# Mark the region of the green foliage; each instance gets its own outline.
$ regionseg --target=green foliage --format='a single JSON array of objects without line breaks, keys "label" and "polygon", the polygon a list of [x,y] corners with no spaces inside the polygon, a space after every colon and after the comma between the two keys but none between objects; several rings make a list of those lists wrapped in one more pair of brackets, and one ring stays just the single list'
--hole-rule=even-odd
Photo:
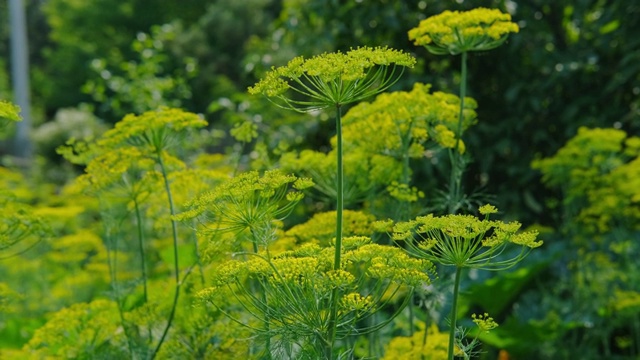
[{"label": "green foliage", "polygon": [[[556,281],[557,291],[550,292],[550,298],[559,297],[556,293],[571,289],[570,302],[580,304],[580,318],[562,311],[561,304],[550,302],[543,307],[549,314],[534,324],[540,329],[555,326],[556,337],[545,339],[548,343],[565,339],[588,349],[602,343],[606,344],[603,353],[608,356],[616,352],[636,355],[638,349],[624,339],[637,338],[638,308],[634,305],[638,288],[638,275],[634,268],[635,260],[632,254],[638,250],[632,239],[637,236],[638,228],[637,189],[636,182],[638,170],[638,137],[628,137],[623,130],[595,128],[580,128],[575,136],[553,156],[535,161],[532,166],[542,171],[543,179],[548,186],[557,187],[562,190],[562,197],[558,203],[559,210],[567,217],[560,230],[571,244],[564,255],[570,272]],[[586,332],[580,341],[572,340],[573,335],[580,332]],[[597,331],[588,331],[590,325],[584,319],[597,325]]]},{"label": "green foliage", "polygon": [[[187,81],[197,75],[197,67],[194,59],[187,57],[181,59],[181,63],[176,65],[170,64],[171,57],[168,53],[168,49],[180,30],[170,23],[165,25],[152,27],[150,35],[140,31],[132,43],[131,48],[136,60],[124,59],[121,54],[113,54],[110,59],[96,58],[91,61],[91,67],[95,74],[83,87],[84,92],[91,95],[94,101],[100,104],[99,112],[104,113],[108,116],[118,118],[130,113],[140,113],[163,106],[180,107],[184,101],[190,99],[192,95]],[[167,73],[167,68],[175,69],[173,73]]]}]

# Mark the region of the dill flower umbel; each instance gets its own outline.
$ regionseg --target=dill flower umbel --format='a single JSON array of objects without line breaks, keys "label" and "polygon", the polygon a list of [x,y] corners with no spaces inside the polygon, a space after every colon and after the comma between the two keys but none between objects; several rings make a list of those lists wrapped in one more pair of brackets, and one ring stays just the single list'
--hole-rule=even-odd
[{"label": "dill flower umbel", "polygon": [[[389,154],[397,158],[402,156],[419,157],[424,156],[425,142],[430,138],[444,148],[453,148],[455,144],[455,130],[457,126],[461,99],[456,95],[439,92],[431,92],[431,85],[427,84],[416,83],[411,91],[399,91],[380,94],[371,102],[362,102],[350,109],[343,118],[344,126],[344,138],[348,140],[350,152],[353,147],[362,147],[375,154]],[[465,130],[477,122],[475,109],[478,104],[471,98],[466,98],[463,113],[463,125],[461,130]]]},{"label": "dill flower umbel", "polygon": [[256,171],[244,173],[221,184],[213,190],[205,192],[186,204],[187,211],[175,216],[176,220],[184,221],[198,218],[202,222],[203,228],[201,233],[206,234],[212,231],[227,231],[239,233],[245,230],[251,231],[255,237],[259,231],[268,229],[273,220],[277,220],[285,218],[303,197],[302,190],[309,188],[314,184],[311,180],[284,174],[277,170],[265,171],[262,176]]},{"label": "dill flower umbel", "polygon": [[493,329],[497,327],[498,327],[498,325],[494,320],[493,318],[488,315],[488,313],[483,313],[485,314],[476,315],[478,314],[472,314],[472,320],[478,327],[481,332],[488,332]]},{"label": "dill flower umbel", "polygon": [[[249,88],[249,94],[263,94],[270,98],[277,98],[279,106],[299,111],[309,111],[342,105],[358,101],[381,92],[392,86],[401,74],[404,67],[414,67],[415,59],[410,55],[404,52],[383,47],[372,48],[368,47],[360,47],[346,52],[326,53],[307,59],[300,56],[293,59],[285,66],[274,68],[266,74],[264,78],[255,85]],[[295,94],[295,98],[285,95],[290,88]],[[400,66],[400,71],[395,70]]]},{"label": "dill flower umbel", "polygon": [[428,18],[420,22],[419,26],[409,31],[409,39],[414,41],[416,45],[423,46],[432,53],[438,55],[450,54],[454,55],[470,51],[481,51],[493,49],[501,45],[507,38],[509,33],[517,33],[519,29],[517,24],[511,21],[511,16],[496,9],[477,8],[469,11],[446,11],[440,14]]},{"label": "dill flower umbel", "polygon": [[130,114],[124,117],[120,122],[116,123],[115,127],[105,133],[102,139],[98,141],[98,145],[103,148],[114,148],[126,144],[143,147],[149,147],[153,153],[157,153],[166,149],[167,146],[172,144],[176,134],[184,130],[191,128],[198,128],[206,126],[207,122],[196,114],[183,111],[179,109],[169,108],[163,108],[156,111],[149,111],[139,115]]},{"label": "dill flower umbel", "polygon": [[[517,233],[521,226],[518,222],[505,222],[488,220],[488,215],[497,212],[496,208],[490,205],[486,205],[480,208],[480,213],[487,217],[481,220],[471,215],[449,215],[438,217],[431,214],[426,216],[419,216],[415,220],[394,224],[392,237],[396,241],[405,242],[407,251],[416,257],[429,260],[438,263],[459,268],[472,268],[490,270],[501,270],[513,266],[525,257],[531,249],[541,246],[543,241],[536,241],[537,231],[528,231]],[[520,246],[520,251],[510,258],[503,259],[499,257],[510,243],[513,246]],[[389,223],[381,223],[379,228],[384,228]]]}]

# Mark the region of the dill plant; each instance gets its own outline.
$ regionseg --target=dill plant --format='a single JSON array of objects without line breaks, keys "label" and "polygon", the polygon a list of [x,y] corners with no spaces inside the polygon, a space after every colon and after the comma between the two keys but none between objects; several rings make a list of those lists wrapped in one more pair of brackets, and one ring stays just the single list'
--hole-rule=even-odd
[{"label": "dill plant", "polygon": [[[17,195],[9,189],[3,187],[0,191],[0,260],[11,257],[28,250],[41,240],[47,237],[51,231],[46,221],[42,218],[34,214],[34,209],[28,204],[19,200]],[[14,122],[21,121],[20,111],[20,107],[8,101],[0,100],[0,135],[9,124]],[[11,171],[0,166],[0,175],[4,180],[12,178]]]},{"label": "dill plant", "polygon": [[[462,269],[467,267],[480,269],[499,270],[509,268],[521,260],[528,251],[523,250],[513,258],[502,261],[499,257],[507,243],[511,242],[528,249],[540,246],[541,242],[535,242],[537,234],[529,232],[515,235],[520,225],[516,223],[506,224],[488,221],[488,215],[497,211],[493,206],[482,206],[479,212],[487,217],[481,221],[472,216],[460,215],[453,215],[460,211],[465,200],[462,191],[462,178],[467,160],[462,157],[463,148],[461,138],[465,116],[465,101],[467,89],[467,61],[469,52],[494,49],[504,43],[510,33],[516,33],[520,30],[508,14],[496,9],[477,8],[469,11],[447,11],[421,21],[418,26],[408,31],[409,39],[419,46],[423,46],[431,53],[437,55],[461,55],[460,105],[455,135],[455,145],[449,152],[451,166],[448,193],[444,199],[449,215],[444,217],[419,217],[410,222],[396,224],[393,237],[396,240],[404,240],[408,251],[418,257],[432,260],[438,263],[455,267],[455,272],[448,353],[449,359],[454,358],[454,342],[456,331],[457,303]],[[416,242],[411,233],[426,234],[420,242]]]},{"label": "dill plant", "polygon": [[459,92],[460,102],[458,121],[455,131],[456,137],[455,145],[449,153],[451,168],[449,187],[449,191],[446,201],[448,213],[455,213],[459,211],[464,199],[461,182],[466,165],[466,160],[461,155],[464,149],[461,140],[464,121],[465,100],[467,89],[467,61],[469,52],[491,50],[503,44],[507,40],[509,33],[517,33],[519,30],[518,25],[511,21],[511,15],[496,9],[477,8],[469,11],[447,11],[421,21],[418,26],[408,31],[409,39],[414,41],[415,45],[423,46],[431,53],[437,55],[461,55],[461,76]]},{"label": "dill plant", "polygon": [[[516,265],[533,249],[542,245],[542,241],[537,240],[537,231],[518,232],[522,224],[514,221],[507,223],[488,219],[491,214],[497,213],[497,209],[491,205],[484,205],[478,211],[486,217],[482,220],[472,215],[461,215],[451,214],[443,216],[430,215],[417,217],[413,220],[405,222],[382,221],[377,223],[376,227],[381,230],[392,229],[391,239],[401,244],[408,253],[420,259],[425,259],[441,265],[455,267],[455,273],[450,321],[450,331],[448,353],[449,359],[453,359],[455,348],[457,311],[461,274],[464,269],[474,269],[496,271],[506,270]],[[513,246],[517,251],[504,251]],[[460,348],[465,348],[459,343]]]},{"label": "dill plant", "polygon": [[[414,67],[415,59],[408,54],[393,49],[361,47],[346,52],[326,53],[307,59],[300,57],[293,58],[286,66],[271,69],[255,86],[249,88],[249,94],[264,94],[277,105],[284,108],[302,112],[308,112],[331,108],[335,109],[336,137],[336,156],[337,160],[336,169],[336,241],[334,253],[333,270],[340,271],[342,250],[342,217],[344,202],[343,146],[341,110],[342,106],[360,101],[386,90],[396,82],[406,67]],[[324,354],[329,359],[333,359],[333,349],[338,327],[338,291],[336,287],[332,291],[327,337]]]},{"label": "dill plant", "polygon": [[[109,213],[113,206],[112,201],[118,199],[128,201],[135,215],[135,219],[143,287],[143,306],[148,306],[149,302],[147,270],[141,204],[152,197],[158,186],[163,189],[165,205],[171,217],[177,213],[170,177],[175,170],[184,168],[183,162],[171,154],[184,136],[189,130],[205,126],[207,123],[197,115],[176,109],[163,108],[156,111],[151,111],[138,115],[128,115],[93,143],[72,143],[68,146],[62,148],[58,151],[73,162],[86,164],[85,174],[79,177],[78,183],[85,192],[103,199],[103,215],[115,222],[120,222],[117,215],[114,219]],[[182,283],[178,249],[179,239],[177,221],[169,217],[173,252],[173,263],[174,293],[165,324],[161,326],[160,337],[149,353],[149,358],[155,358],[165,340],[174,319]],[[120,317],[126,332],[126,315],[119,303]],[[154,336],[152,328],[149,324],[147,328],[149,347]],[[109,263],[115,269],[118,265],[117,250]],[[117,296],[116,275],[112,272],[112,281]],[[126,333],[132,353],[132,334]]]}]

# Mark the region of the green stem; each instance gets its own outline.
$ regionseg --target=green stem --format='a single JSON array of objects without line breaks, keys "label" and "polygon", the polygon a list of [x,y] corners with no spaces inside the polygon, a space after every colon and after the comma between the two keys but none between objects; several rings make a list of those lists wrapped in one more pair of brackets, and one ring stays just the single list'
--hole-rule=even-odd
[{"label": "green stem", "polygon": [[[127,341],[127,345],[130,356],[133,357],[134,352],[133,351],[132,337],[129,333],[127,325],[124,316],[124,312],[120,296],[120,292],[117,283],[117,240],[111,241],[111,232],[107,227],[106,232],[106,241],[109,246],[106,246],[107,256],[107,262],[109,270],[112,290],[113,290],[118,310],[120,321]],[[112,245],[114,248],[114,254],[112,255],[110,248]]]},{"label": "green stem", "polygon": [[[199,271],[200,279],[201,286],[204,286],[205,281],[205,277],[202,263],[201,258],[199,247],[197,234],[195,233],[193,234],[194,244],[194,250]],[[194,229],[196,225],[196,224],[194,219],[193,224]]]},{"label": "green stem", "polygon": [[165,166],[162,157],[162,152],[158,150],[157,154],[158,164],[159,164],[164,182],[165,189],[168,198],[171,220],[173,244],[174,256],[174,269],[175,267],[174,276],[176,285],[175,286],[175,292],[171,309],[167,323],[158,344],[152,354],[150,358],[152,360],[155,358],[163,343],[172,324],[175,314],[180,291],[181,283],[179,275],[178,239],[177,222],[172,218],[175,214],[175,207]]},{"label": "green stem", "polygon": [[[337,203],[336,208],[336,234],[335,247],[334,270],[340,270],[341,254],[343,210],[344,202],[343,187],[344,173],[343,175],[342,137],[341,112],[339,103],[336,106],[336,124],[337,144],[336,148],[337,152],[337,165],[336,188]],[[331,295],[331,304],[329,322],[328,321],[329,340],[325,352],[326,358],[330,360],[333,358],[333,348],[336,336],[338,295],[338,290],[334,288]]]},{"label": "green stem", "polygon": [[139,249],[139,253],[141,260],[141,269],[143,284],[143,293],[144,303],[146,304],[148,301],[147,277],[146,266],[146,259],[144,247],[144,237],[142,225],[142,219],[140,210],[138,202],[134,195],[134,210],[136,218],[137,224],[138,239]]},{"label": "green stem", "polygon": [[342,225],[343,219],[344,193],[344,182],[342,145],[343,145],[342,133],[341,116],[340,105],[336,105],[336,122],[337,144],[336,151],[337,149],[337,176],[336,185],[337,189],[336,222],[336,232],[334,270],[340,270],[341,253],[342,233],[343,229]]},{"label": "green stem", "polygon": [[425,325],[422,342],[421,355],[421,360],[425,360],[424,353],[422,349],[424,349],[426,346],[427,341],[428,337],[429,323],[428,312],[427,310],[427,315],[425,319]]},{"label": "green stem", "polygon": [[[270,328],[269,309],[267,295],[265,290],[263,286],[262,287],[259,281],[257,284],[260,289],[256,289],[261,292],[262,301],[265,307],[264,320],[264,324],[266,337],[265,344],[265,351],[266,359],[271,359],[271,352],[270,333],[269,335]],[[259,251],[258,243],[258,239],[253,229],[250,230],[252,236],[253,250],[256,255]]]},{"label": "green stem", "polygon": [[[141,270],[143,282],[143,293],[144,305],[148,302],[147,274],[146,269],[146,259],[144,247],[144,237],[142,225],[142,218],[137,199],[135,194],[133,194],[134,208],[137,223],[137,227],[139,248],[139,252],[141,260]],[[149,337],[148,341],[151,342],[152,340],[152,335],[151,324],[148,324],[147,332]]]},{"label": "green stem", "polygon": [[456,329],[457,311],[457,304],[462,267],[456,267],[454,286],[453,298],[451,314],[451,319],[449,339],[448,352],[448,360],[454,360],[454,345]]},{"label": "green stem", "polygon": [[461,70],[460,93],[460,102],[459,117],[456,132],[456,142],[452,153],[450,150],[451,169],[449,189],[449,203],[448,212],[451,214],[455,213],[460,205],[462,172],[461,166],[460,143],[464,114],[464,102],[466,94],[467,68],[467,52],[461,52]]}]

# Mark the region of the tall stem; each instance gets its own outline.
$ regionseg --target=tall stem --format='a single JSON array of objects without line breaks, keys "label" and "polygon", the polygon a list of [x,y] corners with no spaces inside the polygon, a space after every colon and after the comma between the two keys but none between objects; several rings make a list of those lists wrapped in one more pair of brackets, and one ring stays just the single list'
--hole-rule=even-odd
[{"label": "tall stem", "polygon": [[[343,171],[342,138],[341,112],[339,103],[336,108],[337,158],[336,193],[337,197],[336,212],[336,234],[335,247],[334,270],[340,270],[341,253],[343,210],[344,202],[343,195],[343,180],[344,176]],[[330,360],[333,358],[333,346],[335,341],[336,335],[338,295],[338,290],[334,288],[331,295],[331,304],[329,321],[328,325],[329,339],[325,349],[325,357]]]},{"label": "tall stem", "polygon": [[[127,342],[128,350],[131,357],[133,357],[133,350],[132,337],[129,332],[124,316],[124,312],[119,289],[117,282],[117,254],[118,250],[117,245],[117,240],[111,240],[111,232],[109,227],[105,228],[106,241],[109,246],[106,246],[107,256],[107,263],[110,275],[111,285],[117,305],[120,320]],[[113,255],[111,251],[111,245],[114,249]]]},{"label": "tall stem", "polygon": [[143,297],[145,305],[148,301],[147,279],[146,264],[146,259],[144,247],[144,237],[142,225],[142,219],[138,201],[135,197],[137,195],[133,194],[134,198],[134,210],[136,218],[137,224],[138,239],[139,251],[139,255],[141,259],[141,270],[143,285]]},{"label": "tall stem", "polygon": [[[147,278],[146,265],[146,257],[144,247],[144,237],[142,223],[142,218],[138,202],[135,193],[133,193],[134,209],[135,214],[137,223],[137,227],[139,248],[139,253],[141,260],[141,269],[143,284],[143,294],[144,304],[147,304],[148,300]],[[152,340],[152,335],[151,324],[148,324],[147,330],[149,338],[148,340],[149,344]]]},{"label": "tall stem", "polygon": [[[260,292],[263,304],[265,308],[264,319],[264,324],[266,337],[265,344],[265,351],[266,359],[271,359],[271,354],[270,329],[270,325],[269,308],[267,295],[263,285],[262,287],[261,284],[258,280],[257,285],[258,289],[255,289]],[[259,251],[258,242],[258,238],[253,228],[251,228],[250,231],[252,236],[253,250],[256,255]],[[255,284],[257,283],[252,283],[252,288]]]},{"label": "tall stem", "polygon": [[448,213],[452,214],[456,212],[460,204],[461,191],[462,169],[460,150],[460,141],[462,132],[462,128],[464,116],[464,102],[466,94],[467,66],[467,52],[461,52],[461,70],[460,93],[460,102],[459,117],[456,132],[456,141],[455,146],[452,152],[450,150],[451,169],[449,189],[449,200]]},{"label": "tall stem", "polygon": [[454,345],[456,329],[457,311],[457,305],[459,289],[462,269],[462,267],[456,267],[452,305],[450,320],[451,321],[449,338],[448,353],[448,360],[454,360]]},{"label": "tall stem", "polygon": [[336,188],[337,192],[336,209],[336,232],[334,270],[340,270],[342,234],[343,228],[342,224],[343,220],[344,192],[343,156],[342,151],[343,144],[342,135],[341,114],[340,105],[336,105],[336,122],[337,144],[337,165]]},{"label": "tall stem", "polygon": [[167,323],[157,346],[149,359],[154,359],[161,347],[172,324],[174,318],[180,291],[181,283],[179,275],[178,237],[177,222],[172,218],[175,214],[175,207],[165,166],[162,157],[161,151],[158,151],[157,155],[158,163],[159,164],[164,182],[165,190],[167,194],[171,218],[174,256],[174,276],[176,285],[175,286],[175,292],[171,309]]}]

